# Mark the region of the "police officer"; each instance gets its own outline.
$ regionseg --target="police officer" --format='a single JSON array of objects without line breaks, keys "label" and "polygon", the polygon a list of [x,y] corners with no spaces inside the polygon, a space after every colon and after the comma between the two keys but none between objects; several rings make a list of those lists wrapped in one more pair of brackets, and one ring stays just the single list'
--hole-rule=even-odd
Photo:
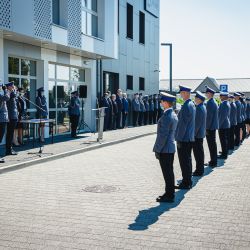
[{"label": "police officer", "polygon": [[140,109],[140,107],[139,94],[137,93],[134,94],[134,99],[132,101],[133,117],[133,125],[135,128],[138,124],[138,121]]},{"label": "police officer", "polygon": [[144,125],[148,125],[149,119],[149,106],[148,95],[145,95],[144,98],[144,105],[145,109],[144,118]]},{"label": "police officer", "polygon": [[115,130],[116,130],[118,125],[117,123],[118,119],[117,118],[118,110],[118,106],[116,100],[116,95],[114,94],[113,93],[111,97],[112,105],[112,129]]},{"label": "police officer", "polygon": [[242,132],[241,137],[241,142],[243,142],[246,137],[246,106],[245,97],[244,93],[239,92],[240,96],[241,94],[240,100],[241,104],[241,108],[242,122],[241,128]]},{"label": "police officer", "polygon": [[242,125],[242,121],[241,108],[242,110],[241,106],[240,97],[241,95],[237,92],[235,93],[234,94],[236,107],[237,109],[237,124],[235,128],[235,146],[240,146],[240,132]]},{"label": "police officer", "polygon": [[122,127],[121,123],[122,121],[122,112],[123,108],[122,97],[123,99],[122,94],[122,90],[120,89],[117,90],[116,100],[118,111],[116,117],[116,127],[117,129],[121,129]]},{"label": "police officer", "polygon": [[164,110],[164,113],[158,122],[157,132],[157,136],[155,144],[153,150],[157,159],[158,159],[160,164],[165,182],[165,193],[161,196],[156,199],[157,202],[174,202],[175,195],[174,174],[173,168],[174,156],[176,150],[174,138],[177,124],[178,120],[176,115],[172,108],[174,104],[172,103],[176,101],[176,97],[163,92],[161,94],[161,105]]},{"label": "police officer", "polygon": [[122,128],[125,128],[127,125],[127,119],[129,111],[129,103],[127,98],[127,94],[125,93],[123,93],[123,97],[122,100],[123,104],[122,119]]},{"label": "police officer", "polygon": [[190,96],[191,88],[186,86],[179,86],[180,90],[180,94],[183,100],[185,101],[181,108],[180,112],[178,114],[178,123],[175,138],[177,142],[177,150],[181,169],[183,178],[182,181],[177,188],[180,189],[190,189],[192,186],[192,179],[191,181],[192,173],[192,159],[191,157],[192,145],[194,141],[195,127],[195,104],[191,101]]},{"label": "police officer", "polygon": [[139,127],[140,126],[144,125],[143,124],[144,118],[144,114],[146,110],[145,109],[143,98],[142,93],[139,94],[140,110],[138,120]]},{"label": "police officer", "polygon": [[158,119],[158,107],[159,109],[158,95],[156,94],[154,94],[153,98],[154,106],[153,121],[154,124],[156,124]]},{"label": "police officer", "polygon": [[71,136],[72,138],[76,138],[77,136],[77,128],[79,123],[80,113],[80,102],[79,95],[77,91],[75,91],[71,93],[71,97],[69,106],[68,108],[70,120],[71,126]]},{"label": "police officer", "polygon": [[105,93],[101,101],[101,106],[105,108],[104,126],[104,131],[106,131],[108,129],[110,117],[109,118],[110,114],[110,108],[111,110],[110,104],[108,100],[108,93]]},{"label": "police officer", "polygon": [[237,109],[236,105],[234,101],[234,97],[233,95],[229,95],[229,100],[231,109],[230,112],[230,122],[229,139],[229,144],[228,146],[229,150],[234,150],[235,140],[235,130],[237,123]]},{"label": "police officer", "polygon": [[[48,115],[48,111],[47,102],[46,98],[44,94],[44,88],[42,87],[38,89],[37,88],[38,95],[37,93],[36,102],[36,106],[37,104],[36,110],[37,110],[36,114],[36,118],[39,119],[47,119]],[[38,128],[38,132],[40,139],[41,137],[41,142],[44,142],[44,124],[40,124]],[[41,136],[40,134],[41,132]]]},{"label": "police officer", "polygon": [[107,128],[110,130],[112,130],[112,125],[113,127],[112,121],[113,123],[112,119],[113,115],[113,107],[111,97],[111,92],[109,91],[107,91],[108,95],[107,101],[108,101],[110,109],[109,110],[109,119]]},{"label": "police officer", "polygon": [[216,131],[218,128],[218,106],[214,98],[215,91],[211,88],[207,87],[206,90],[206,95],[208,99],[206,106],[207,110],[206,129],[206,137],[209,150],[210,154],[210,160],[207,165],[208,165],[213,168],[217,166],[217,150],[216,135]]},{"label": "police officer", "polygon": [[227,159],[228,155],[228,143],[229,139],[230,119],[230,104],[228,100],[228,93],[226,92],[221,92],[220,95],[221,103],[219,107],[218,113],[219,123],[219,135],[221,147],[222,151],[220,156],[217,157],[220,159]]},{"label": "police officer", "polygon": [[202,176],[204,173],[204,161],[205,157],[204,153],[203,140],[205,138],[206,134],[206,117],[207,113],[205,105],[204,106],[205,96],[199,91],[197,91],[195,97],[196,110],[195,121],[195,141],[193,144],[193,151],[196,162],[196,169],[193,173],[193,176]]},{"label": "police officer", "polygon": [[248,96],[246,99],[247,106],[246,109],[246,113],[247,121],[246,119],[247,133],[247,137],[249,137],[250,133],[250,99]]},{"label": "police officer", "polygon": [[12,145],[13,138],[14,134],[14,130],[16,127],[18,119],[18,114],[16,98],[17,96],[16,91],[16,87],[14,86],[14,82],[9,82],[6,86],[10,93],[10,98],[7,102],[7,106],[8,112],[9,121],[7,124],[6,144],[6,155],[17,155],[17,153],[13,150]]},{"label": "police officer", "polygon": [[149,124],[153,124],[154,109],[154,104],[153,97],[151,94],[149,97]]},{"label": "police officer", "polygon": [[[6,125],[9,121],[8,115],[8,111],[6,102],[9,101],[10,97],[10,94],[6,87],[6,86],[3,85],[3,83],[0,83],[0,143],[2,143],[2,140],[6,130]],[[0,163],[4,163],[5,162],[4,158],[0,158]]]}]

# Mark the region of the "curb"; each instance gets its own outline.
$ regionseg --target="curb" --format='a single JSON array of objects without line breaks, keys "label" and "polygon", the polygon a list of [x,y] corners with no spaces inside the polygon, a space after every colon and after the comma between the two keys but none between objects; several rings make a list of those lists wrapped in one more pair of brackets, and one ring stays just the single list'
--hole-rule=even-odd
[{"label": "curb", "polygon": [[145,134],[137,135],[118,140],[107,142],[100,144],[95,145],[80,149],[76,149],[74,150],[61,153],[46,157],[33,160],[15,164],[0,168],[0,174],[2,174],[24,168],[42,163],[44,163],[55,160],[59,159],[78,154],[87,152],[106,147],[114,145],[133,140],[137,139],[156,134],[156,132],[151,132]]}]

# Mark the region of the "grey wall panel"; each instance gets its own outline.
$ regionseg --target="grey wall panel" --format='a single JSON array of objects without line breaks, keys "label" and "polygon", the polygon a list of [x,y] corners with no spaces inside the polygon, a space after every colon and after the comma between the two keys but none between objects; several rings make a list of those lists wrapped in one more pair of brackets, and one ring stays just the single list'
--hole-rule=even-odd
[{"label": "grey wall panel", "polygon": [[81,48],[81,6],[81,0],[68,0],[68,45],[72,47]]},{"label": "grey wall panel", "polygon": [[34,11],[35,31],[35,36],[41,38],[49,40],[53,39],[52,38],[52,4],[51,0],[34,0]]},{"label": "grey wall panel", "polygon": [[13,28],[11,26],[11,0],[1,0],[0,3],[0,27],[4,28],[5,29],[9,29]]}]

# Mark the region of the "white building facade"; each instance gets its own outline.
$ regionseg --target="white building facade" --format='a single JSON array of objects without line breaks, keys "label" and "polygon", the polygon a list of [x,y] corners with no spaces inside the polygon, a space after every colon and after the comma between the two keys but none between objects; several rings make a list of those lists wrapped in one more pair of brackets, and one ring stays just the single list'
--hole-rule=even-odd
[{"label": "white building facade", "polygon": [[[118,58],[118,5],[117,0],[29,0],[22,1],[17,0],[0,0],[0,79],[5,83],[9,81],[14,81],[16,86],[23,87],[27,92],[31,101],[35,102],[36,90],[40,87],[44,87],[49,109],[49,118],[56,118],[56,130],[58,134],[64,133],[69,131],[69,122],[67,110],[71,92],[78,89],[80,85],[87,86],[87,98],[83,99],[85,100],[84,113],[85,120],[93,129],[95,126],[95,113],[90,110],[96,107],[97,79],[98,75],[96,71],[96,60],[113,58]],[[29,109],[31,118],[35,116],[35,107],[30,104]]]},{"label": "white building facade", "polygon": [[160,0],[119,0],[119,51],[119,60],[107,60],[103,61],[103,91],[109,90],[114,94],[120,88],[131,97],[134,93],[155,94],[159,92],[159,16]]}]

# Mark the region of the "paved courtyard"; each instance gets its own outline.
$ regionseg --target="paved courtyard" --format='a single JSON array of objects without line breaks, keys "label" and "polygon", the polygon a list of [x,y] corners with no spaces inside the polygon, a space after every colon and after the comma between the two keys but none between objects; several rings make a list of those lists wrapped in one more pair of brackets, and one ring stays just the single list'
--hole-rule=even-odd
[{"label": "paved courtyard", "polygon": [[[202,178],[194,178],[194,186],[191,191],[176,191],[176,202],[172,204],[160,204],[155,202],[155,198],[163,193],[164,185],[159,165],[152,152],[155,134],[138,139],[53,161],[14,171],[7,172],[0,174],[0,249],[172,249],[250,249],[250,160],[249,155],[250,139],[243,144],[225,163],[221,162],[221,166],[213,170],[206,168],[206,175]],[[175,162],[176,181],[181,177],[177,156]]]}]

